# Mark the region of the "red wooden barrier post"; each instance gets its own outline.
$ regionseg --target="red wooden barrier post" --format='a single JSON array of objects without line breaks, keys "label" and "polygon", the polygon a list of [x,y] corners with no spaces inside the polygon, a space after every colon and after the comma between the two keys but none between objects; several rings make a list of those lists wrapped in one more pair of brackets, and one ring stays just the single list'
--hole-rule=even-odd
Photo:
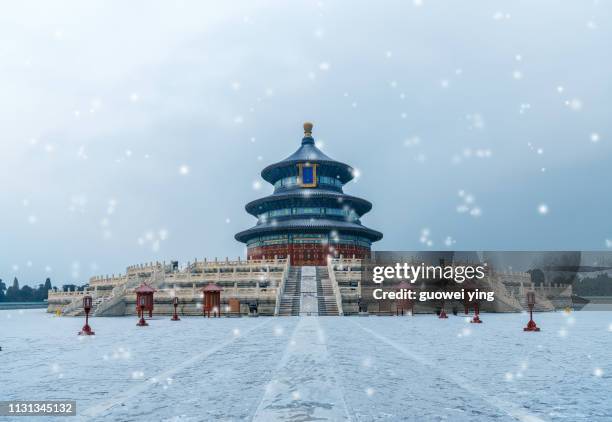
[{"label": "red wooden barrier post", "polygon": [[179,301],[178,297],[175,296],[173,299],[173,303],[174,311],[173,315],[171,319],[173,321],[179,321],[180,319],[177,313],[177,308]]},{"label": "red wooden barrier post", "polygon": [[205,316],[210,317],[210,313],[212,312],[214,317],[219,317],[220,315],[221,304],[220,295],[222,288],[212,282],[211,284],[206,285],[203,289],[204,300],[203,301],[203,312]]},{"label": "red wooden barrier post", "polygon": [[144,319],[145,311],[148,311],[150,317],[152,317],[152,314],[154,302],[154,296],[155,289],[144,283],[135,290],[136,294],[136,307],[138,315],[140,319],[136,326],[146,326],[148,325]]},{"label": "red wooden barrier post", "polygon": [[479,317],[479,304],[480,303],[476,302],[474,304],[474,311],[475,313],[473,319],[469,322],[474,323],[482,323],[482,321]]}]

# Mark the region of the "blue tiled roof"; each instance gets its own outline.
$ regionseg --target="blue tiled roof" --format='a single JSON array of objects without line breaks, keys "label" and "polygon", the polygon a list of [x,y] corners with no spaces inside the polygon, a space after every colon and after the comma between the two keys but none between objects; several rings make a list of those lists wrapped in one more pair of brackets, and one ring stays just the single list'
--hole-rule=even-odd
[{"label": "blue tiled roof", "polygon": [[300,148],[282,161],[270,165],[263,169],[261,173],[262,178],[271,183],[295,171],[295,164],[305,162],[316,163],[322,166],[325,166],[327,170],[337,176],[344,183],[353,179],[353,170],[351,166],[335,160],[325,154],[315,146],[313,137],[308,136],[303,138]]},{"label": "blue tiled roof", "polygon": [[337,201],[337,204],[340,208],[345,205],[349,206],[360,216],[370,211],[373,205],[367,200],[335,191],[313,188],[303,188],[279,192],[273,194],[250,202],[245,207],[246,211],[251,214],[256,216],[262,212],[272,209],[282,208],[284,206],[279,206],[279,202],[304,201],[310,198],[318,200],[328,200]]},{"label": "blue tiled roof", "polygon": [[252,237],[271,233],[292,232],[299,231],[297,232],[309,231],[322,232],[338,231],[358,234],[368,238],[372,241],[378,241],[384,236],[379,232],[351,222],[334,220],[322,218],[298,218],[276,222],[272,221],[261,224],[247,230],[240,232],[235,235],[236,241],[245,242]]}]

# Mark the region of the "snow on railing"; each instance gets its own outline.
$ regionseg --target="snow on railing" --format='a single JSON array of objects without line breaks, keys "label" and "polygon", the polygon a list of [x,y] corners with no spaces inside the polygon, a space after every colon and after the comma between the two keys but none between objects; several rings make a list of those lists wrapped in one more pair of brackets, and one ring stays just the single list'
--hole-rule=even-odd
[{"label": "snow on railing", "polygon": [[338,284],[335,275],[334,266],[331,257],[328,257],[327,262],[327,268],[330,281],[334,294],[338,311],[339,312],[339,316],[343,316],[342,298]]},{"label": "snow on railing", "polygon": [[279,315],[281,299],[284,292],[286,282],[289,272],[290,264],[289,266],[290,258],[289,255],[285,261],[283,273],[279,286],[277,288],[275,306],[274,313],[274,317]]}]

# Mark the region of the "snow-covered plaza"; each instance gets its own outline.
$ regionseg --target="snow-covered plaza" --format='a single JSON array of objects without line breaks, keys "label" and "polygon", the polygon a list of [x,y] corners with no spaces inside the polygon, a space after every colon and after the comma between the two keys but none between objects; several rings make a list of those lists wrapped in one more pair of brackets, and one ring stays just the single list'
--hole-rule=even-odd
[{"label": "snow-covered plaza", "polygon": [[484,324],[471,324],[462,315],[440,320],[431,314],[412,317],[337,317],[183,318],[179,323],[160,316],[149,321],[149,327],[137,327],[135,317],[95,318],[90,322],[97,335],[89,337],[77,336],[84,319],[56,317],[41,310],[0,311],[0,357],[0,397],[4,400],[77,400],[77,420],[112,421],[290,420],[417,421],[507,421],[599,421],[612,420],[612,315],[608,312],[542,313],[534,316],[542,331],[538,333],[522,332],[528,316],[524,314],[483,314]]}]

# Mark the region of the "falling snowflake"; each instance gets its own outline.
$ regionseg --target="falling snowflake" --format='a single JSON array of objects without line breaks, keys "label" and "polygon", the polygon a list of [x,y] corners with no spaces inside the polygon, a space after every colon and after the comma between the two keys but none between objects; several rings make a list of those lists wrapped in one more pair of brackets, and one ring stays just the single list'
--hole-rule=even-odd
[{"label": "falling snowflake", "polygon": [[597,133],[591,133],[590,138],[591,142],[596,143],[598,143],[600,140],[600,135]]},{"label": "falling snowflake", "polygon": [[132,375],[132,379],[140,379],[144,378],[144,372],[142,371],[133,371],[131,375]]},{"label": "falling snowflake", "polygon": [[538,207],[538,213],[542,215],[544,215],[548,214],[549,210],[548,206],[545,204],[540,204]]},{"label": "falling snowflake", "polygon": [[417,136],[413,136],[413,137],[406,139],[403,143],[405,147],[410,147],[418,145],[421,143],[421,139]]},{"label": "falling snowflake", "polygon": [[190,170],[190,167],[187,165],[181,165],[179,168],[179,174],[181,175],[185,175],[189,174]]},{"label": "falling snowflake", "polygon": [[522,103],[521,105],[520,103],[519,112],[520,114],[524,114],[529,110],[531,109],[531,105],[528,103]]},{"label": "falling snowflake", "polygon": [[156,231],[150,230],[146,231],[143,235],[138,238],[137,241],[138,245],[142,246],[149,245],[153,252],[158,252],[161,248],[162,242],[168,238],[168,231],[165,229],[161,229]]},{"label": "falling snowflake", "polygon": [[110,215],[114,214],[117,203],[117,201],[116,200],[111,198],[108,202],[107,210],[107,214]]},{"label": "falling snowflake", "polygon": [[87,160],[88,158],[88,156],[85,151],[85,147],[81,145],[77,151],[77,158],[83,160]]},{"label": "falling snowflake", "polygon": [[498,11],[493,14],[493,19],[497,21],[505,20],[509,20],[511,17],[512,16],[508,13],[505,13],[501,11]]},{"label": "falling snowflake", "polygon": [[475,197],[464,190],[458,190],[458,196],[463,199],[463,203],[458,205],[455,210],[459,213],[467,213],[474,217],[478,217],[483,214],[481,208],[476,205]]},{"label": "falling snowflake", "polygon": [[579,111],[582,109],[583,105],[582,101],[580,99],[574,98],[570,100],[566,100],[565,105],[573,111]]},{"label": "falling snowflake", "polygon": [[257,190],[261,189],[262,185],[260,181],[254,181],[252,184],[252,188],[255,190]]},{"label": "falling snowflake", "polygon": [[419,240],[421,243],[429,247],[433,246],[433,242],[430,238],[430,231],[428,228],[424,228],[421,230],[421,234]]},{"label": "falling snowflake", "polygon": [[485,124],[484,119],[482,115],[478,113],[474,113],[476,114],[467,114],[466,118],[470,124],[467,128],[471,130],[474,129],[479,130],[483,130],[485,126]]}]

